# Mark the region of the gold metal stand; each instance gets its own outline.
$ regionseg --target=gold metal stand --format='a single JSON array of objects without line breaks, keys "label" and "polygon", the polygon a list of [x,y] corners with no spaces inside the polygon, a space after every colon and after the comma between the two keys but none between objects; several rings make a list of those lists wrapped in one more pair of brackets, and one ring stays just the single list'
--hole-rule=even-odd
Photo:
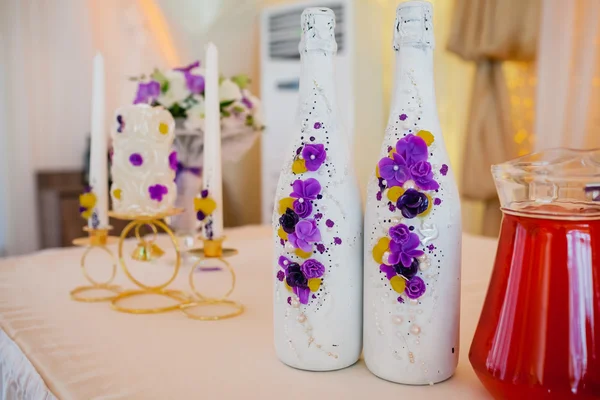
[{"label": "gold metal stand", "polygon": [[[178,274],[181,262],[181,257],[178,242],[173,232],[161,219],[181,213],[184,210],[175,208],[166,212],[150,215],[134,215],[109,212],[110,216],[119,219],[132,221],[123,229],[119,239],[118,252],[120,264],[125,274],[139,289],[122,292],[113,299],[111,305],[113,309],[122,312],[134,314],[153,314],[166,312],[179,309],[182,305],[191,302],[190,296],[181,291],[165,289],[171,284]],[[128,234],[133,230],[138,242],[134,252],[129,256],[135,260],[145,262],[157,259],[164,255],[164,251],[155,243],[160,229],[167,233],[175,249],[176,259],[172,275],[166,282],[155,286],[146,285],[134,277],[128,268],[123,251],[124,242]],[[172,305],[154,308],[134,308],[122,306],[121,302],[125,299],[145,295],[159,295],[173,299],[178,302]],[[153,234],[150,240],[143,236],[140,231],[145,226],[149,227]]]},{"label": "gold metal stand", "polygon": [[[203,239],[204,248],[190,250],[188,253],[200,257],[200,260],[190,269],[189,282],[194,297],[193,301],[181,305],[181,310],[190,318],[200,320],[218,320],[235,317],[243,313],[244,307],[241,303],[228,299],[229,295],[233,292],[236,282],[236,276],[233,267],[224,259],[238,254],[237,249],[225,248],[222,246],[225,236],[214,240]],[[230,274],[232,281],[230,289],[220,298],[210,298],[205,296],[197,290],[194,281],[194,272],[206,259],[217,259],[226,267]],[[233,310],[225,314],[215,315],[201,315],[191,312],[195,307],[224,306]]]},{"label": "gold metal stand", "polygon": [[[113,300],[121,291],[120,287],[112,284],[117,272],[117,265],[115,257],[111,250],[105,246],[116,243],[118,238],[113,236],[109,236],[108,232],[113,228],[109,226],[101,229],[92,229],[84,227],[84,231],[88,232],[88,237],[83,237],[75,239],[72,243],[77,246],[87,247],[81,258],[80,265],[84,276],[92,285],[75,287],[70,293],[72,300],[83,302],[99,302]],[[109,255],[112,260],[112,272],[110,278],[104,282],[98,282],[89,274],[86,268],[86,261],[88,254],[94,249],[100,249]],[[113,294],[102,296],[86,296],[83,294],[89,292],[103,290],[113,292]]]}]

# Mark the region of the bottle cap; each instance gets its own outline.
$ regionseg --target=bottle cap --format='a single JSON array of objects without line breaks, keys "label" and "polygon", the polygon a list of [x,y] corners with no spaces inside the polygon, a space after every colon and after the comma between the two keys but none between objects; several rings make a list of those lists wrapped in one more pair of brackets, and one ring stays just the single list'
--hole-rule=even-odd
[{"label": "bottle cap", "polygon": [[433,21],[432,16],[433,8],[431,3],[426,1],[409,1],[400,4],[397,8],[395,25],[394,26],[394,49],[397,50],[402,46],[409,46],[433,49],[435,47],[433,29]]},{"label": "bottle cap", "polygon": [[301,15],[302,36],[299,46],[300,54],[312,50],[317,50],[334,53],[337,51],[337,44],[335,38],[335,14],[331,9],[322,7],[306,8]]}]

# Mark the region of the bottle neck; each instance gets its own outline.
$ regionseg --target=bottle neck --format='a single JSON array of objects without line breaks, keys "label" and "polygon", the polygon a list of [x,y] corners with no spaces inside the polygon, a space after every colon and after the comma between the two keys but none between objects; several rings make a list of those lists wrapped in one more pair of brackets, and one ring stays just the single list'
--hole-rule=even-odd
[{"label": "bottle neck", "polygon": [[329,52],[325,52],[321,50],[311,50],[301,53],[301,60],[300,98],[305,99],[309,98],[314,88],[329,104],[324,104],[333,110],[333,106],[335,102],[334,71],[334,53]]},{"label": "bottle neck", "polygon": [[437,122],[437,110],[435,98],[433,60],[433,49],[430,47],[417,47],[409,45],[402,45],[396,52],[396,61],[394,87],[392,98],[392,106],[390,118],[396,118],[401,110],[410,111],[413,109],[418,112],[420,104],[421,122],[427,121],[434,117]]}]

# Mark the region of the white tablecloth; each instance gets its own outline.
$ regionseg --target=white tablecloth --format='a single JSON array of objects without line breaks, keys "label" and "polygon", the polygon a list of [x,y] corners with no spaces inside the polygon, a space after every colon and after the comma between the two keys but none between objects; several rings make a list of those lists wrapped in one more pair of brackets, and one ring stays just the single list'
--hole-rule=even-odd
[{"label": "white tablecloth", "polygon": [[[0,399],[43,399],[56,397],[62,399],[185,399],[192,398],[215,399],[367,399],[401,398],[424,399],[490,399],[476,377],[468,361],[467,354],[481,308],[492,267],[496,244],[494,240],[465,235],[463,245],[461,334],[460,362],[455,376],[446,382],[432,386],[419,387],[399,385],[384,381],[369,373],[362,360],[352,367],[335,372],[317,373],[295,370],[280,363],[276,357],[272,342],[272,259],[270,227],[249,227],[229,231],[228,244],[240,250],[240,254],[230,260],[236,268],[238,279],[236,290],[232,297],[245,303],[246,312],[237,318],[213,322],[192,321],[179,312],[156,315],[132,315],[115,312],[105,303],[88,304],[70,301],[69,290],[85,283],[78,267],[82,248],[59,249],[40,252],[30,256],[0,260]],[[188,265],[173,284],[177,288],[186,289]],[[156,265],[148,268],[148,275],[168,276],[169,265],[164,265],[165,271],[157,271]],[[120,271],[117,282],[130,286]],[[166,252],[165,264],[173,260],[173,252]]]}]

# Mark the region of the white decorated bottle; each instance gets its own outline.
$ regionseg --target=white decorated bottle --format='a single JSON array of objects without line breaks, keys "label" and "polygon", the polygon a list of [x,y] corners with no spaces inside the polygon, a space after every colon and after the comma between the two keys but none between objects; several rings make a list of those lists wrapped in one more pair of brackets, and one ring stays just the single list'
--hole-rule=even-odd
[{"label": "white decorated bottle", "polygon": [[461,231],[460,201],[437,115],[433,76],[433,52],[434,44],[431,3],[422,1],[412,1],[399,4],[394,29],[394,47],[396,58],[394,91],[388,124],[378,163],[368,184],[365,224],[364,359],[370,371],[381,378],[398,383],[419,385],[436,383],[452,377],[457,365],[459,349]]},{"label": "white decorated bottle", "polygon": [[274,336],[276,352],[281,361],[292,367],[314,371],[324,371],[340,369],[354,364],[359,358],[362,345],[362,216],[359,190],[352,170],[350,154],[345,136],[340,130],[337,120],[334,81],[334,58],[337,48],[334,34],[335,14],[328,8],[308,8],[301,16],[302,38],[299,47],[302,65],[300,82],[299,117],[294,129],[287,159],[282,168],[276,194],[273,221],[275,253],[274,268]]}]

